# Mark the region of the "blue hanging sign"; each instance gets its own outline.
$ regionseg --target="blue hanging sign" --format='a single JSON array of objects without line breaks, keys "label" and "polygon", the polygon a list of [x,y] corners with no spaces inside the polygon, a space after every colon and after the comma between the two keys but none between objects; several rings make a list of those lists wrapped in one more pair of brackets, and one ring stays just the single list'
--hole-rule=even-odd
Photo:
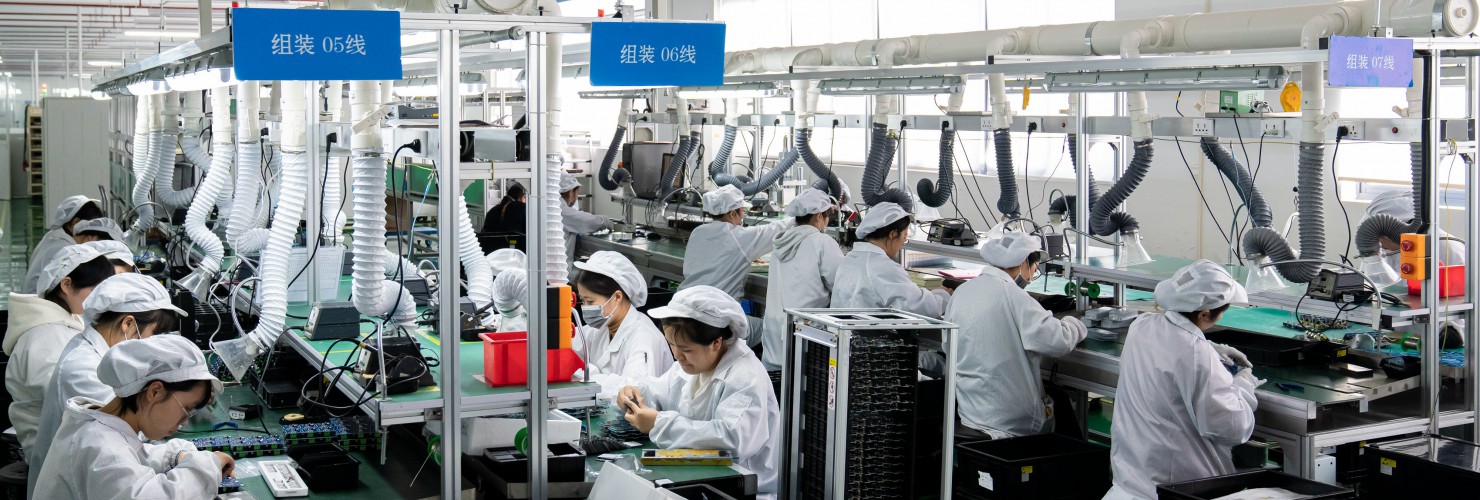
[{"label": "blue hanging sign", "polygon": [[595,86],[686,86],[719,85],[723,83],[725,24],[710,23],[627,22],[593,22],[591,39],[590,72],[591,84]]},{"label": "blue hanging sign", "polygon": [[400,35],[400,12],[394,11],[324,10],[237,8],[232,10],[232,44],[235,75],[238,80],[398,80],[402,78]]},{"label": "blue hanging sign", "polygon": [[1381,38],[1336,36],[1329,39],[1328,50],[1329,64],[1327,77],[1329,85],[1339,87],[1410,87],[1413,81],[1413,40],[1406,38]]}]

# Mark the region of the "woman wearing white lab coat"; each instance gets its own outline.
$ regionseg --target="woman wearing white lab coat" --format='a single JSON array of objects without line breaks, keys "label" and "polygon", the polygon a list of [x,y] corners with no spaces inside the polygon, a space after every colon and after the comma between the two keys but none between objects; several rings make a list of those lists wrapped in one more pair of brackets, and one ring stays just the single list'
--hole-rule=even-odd
[{"label": "woman wearing white lab coat", "polygon": [[559,190],[562,200],[561,211],[567,260],[568,263],[575,263],[576,248],[579,236],[592,234],[604,230],[612,229],[612,221],[605,217],[585,212],[575,207],[580,194],[580,186],[576,179],[568,173],[562,171]]},{"label": "woman wearing white lab coat", "polygon": [[49,230],[32,251],[26,276],[20,287],[22,293],[37,294],[37,284],[41,273],[45,266],[52,261],[56,252],[62,248],[83,242],[76,239],[73,234],[74,225],[79,222],[98,218],[103,216],[101,203],[81,195],[67,197],[54,212],[48,226]]},{"label": "woman wearing white lab coat", "polygon": [[[1229,449],[1248,440],[1252,433],[1257,402],[1254,390],[1264,382],[1254,377],[1246,357],[1233,348],[1208,341],[1202,333],[1215,324],[1229,305],[1248,301],[1243,287],[1218,265],[1203,259],[1182,269],[1155,287],[1154,298],[1167,313],[1141,316],[1130,326],[1121,358],[1121,370],[1112,425],[1111,463],[1115,482],[1106,499],[1155,499],[1158,484],[1188,481],[1235,473]],[[1236,367],[1237,375],[1230,374],[1229,366]]]},{"label": "woman wearing white lab coat", "polygon": [[716,220],[693,229],[687,244],[683,266],[684,279],[679,290],[700,286],[713,286],[738,299],[743,297],[745,278],[751,262],[771,252],[775,236],[796,224],[792,219],[755,226],[743,227],[745,198],[743,193],[731,184],[703,194],[704,210]]},{"label": "woman wearing white lab coat", "polygon": [[735,453],[735,463],[758,475],[758,499],[776,498],[778,466],[781,440],[778,404],[764,368],[742,339],[749,331],[746,318],[738,303],[724,292],[713,287],[701,286],[678,291],[668,306],[649,310],[653,317],[662,319],[663,331],[677,363],[663,375],[639,385],[623,387],[614,403],[627,414],[623,417],[635,427],[647,433],[657,446],[667,449],[730,449]]},{"label": "woman wearing white lab coat", "polygon": [[945,289],[929,290],[915,284],[894,256],[899,255],[908,239],[911,217],[903,208],[891,201],[875,205],[868,210],[856,231],[863,241],[856,243],[838,267],[831,303],[831,308],[892,308],[936,318],[942,317],[951,293]]},{"label": "woman wearing white lab coat", "polygon": [[764,317],[762,363],[769,370],[780,370],[784,364],[788,329],[785,309],[800,308],[825,308],[829,305],[837,269],[843,258],[843,254],[836,240],[822,232],[836,208],[835,202],[822,191],[810,187],[787,206],[784,213],[795,218],[796,226],[780,234],[774,241],[773,259],[769,274]]},{"label": "woman wearing white lab coat", "polygon": [[83,329],[78,315],[83,312],[82,304],[95,286],[114,274],[114,269],[105,256],[85,245],[73,245],[60,250],[41,275],[38,287],[45,292],[41,296],[10,293],[11,313],[3,344],[4,351],[10,358],[5,371],[5,387],[13,399],[8,412],[23,450],[30,450],[34,445],[46,390],[51,381],[58,359],[68,342]]},{"label": "woman wearing white lab coat", "polygon": [[199,451],[188,441],[174,439],[152,446],[141,441],[140,435],[154,442],[166,439],[193,414],[210,403],[222,385],[210,372],[202,353],[189,340],[172,334],[122,342],[101,358],[97,376],[112,392],[106,403],[81,396],[68,400],[58,440],[52,444],[52,459],[43,466],[32,497],[50,499],[202,499],[215,497],[223,476],[233,473],[234,460],[226,453]]},{"label": "woman wearing white lab coat", "polygon": [[609,397],[622,387],[637,384],[666,372],[674,364],[663,335],[650,318],[636,309],[646,304],[647,288],[641,274],[627,258],[616,252],[598,251],[585,262],[576,262],[575,266],[582,270],[575,282],[585,324],[578,329],[574,347],[588,364],[582,378],[600,384],[602,395]]},{"label": "woman wearing white lab coat", "polygon": [[982,244],[981,253],[987,265],[981,275],[958,288],[944,320],[959,325],[956,392],[958,421],[967,429],[958,429],[958,435],[984,433],[996,439],[1052,432],[1054,406],[1042,386],[1040,359],[1066,356],[1087,334],[1087,328],[1074,317],[1056,318],[1021,288],[1031,281],[1044,254],[1039,237],[1011,230]]},{"label": "woman wearing white lab coat", "polygon": [[76,397],[83,397],[96,401],[106,401],[113,396],[113,390],[99,380],[97,371],[102,359],[110,348],[125,340],[146,338],[175,329],[176,315],[185,316],[185,312],[172,304],[169,296],[159,282],[142,274],[126,273],[112,276],[96,286],[83,303],[83,332],[73,337],[63,350],[46,391],[35,446],[26,450],[29,469],[28,485],[34,487],[54,440],[60,435],[58,429],[69,400]]}]

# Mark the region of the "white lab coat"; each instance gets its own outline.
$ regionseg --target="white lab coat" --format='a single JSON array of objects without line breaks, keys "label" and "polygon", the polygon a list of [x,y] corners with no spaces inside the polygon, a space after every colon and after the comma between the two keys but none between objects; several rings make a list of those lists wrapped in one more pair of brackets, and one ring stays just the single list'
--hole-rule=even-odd
[{"label": "white lab coat", "polygon": [[23,450],[29,450],[34,446],[46,390],[50,383],[58,360],[69,341],[83,329],[77,317],[51,301],[33,295],[11,293],[10,298],[11,311],[8,328],[3,344],[4,352],[11,356],[5,371],[5,387],[14,400],[7,410]]},{"label": "white lab coat", "polygon": [[934,318],[942,317],[951,295],[943,290],[928,290],[915,284],[901,265],[891,259],[882,248],[867,242],[858,242],[844,258],[837,270],[831,303],[831,308],[893,308]]},{"label": "white lab coat", "polygon": [[762,363],[769,370],[779,370],[784,366],[788,328],[786,308],[825,308],[829,306],[837,269],[843,259],[843,254],[836,241],[812,226],[800,225],[787,230],[775,239],[773,257],[769,273],[764,319]]},{"label": "white lab coat", "polygon": [[674,360],[663,335],[651,319],[629,304],[626,315],[613,336],[604,328],[580,327],[573,343],[576,352],[584,357],[589,364],[589,375],[585,379],[600,384],[603,397],[612,396],[623,387],[631,385],[635,386],[646,380],[660,376],[668,371]]},{"label": "white lab coat", "polygon": [[781,445],[779,408],[768,376],[751,349],[742,342],[730,341],[730,347],[709,375],[690,376],[676,363],[663,375],[637,386],[647,404],[659,410],[650,438],[659,448],[720,449],[734,450],[736,464],[756,474],[758,481],[758,498],[775,498]]},{"label": "white lab coat", "polygon": [[603,230],[610,229],[612,225],[608,218],[584,212],[573,206],[562,203],[561,209],[567,260],[568,265],[575,262],[576,248],[578,236],[591,234]]},{"label": "white lab coat", "polygon": [[1130,326],[1121,358],[1121,370],[1112,421],[1112,443],[1111,460],[1115,485],[1105,499],[1155,499],[1157,485],[1235,473],[1229,449],[1248,440],[1254,430],[1257,401],[1253,384],[1230,374],[1201,330],[1177,312],[1141,316]]},{"label": "white lab coat", "polygon": [[[215,497],[222,479],[221,464],[212,452],[199,451],[188,441],[172,439],[162,445],[146,445],[139,440],[139,433],[118,417],[99,411],[100,403],[86,398],[76,398],[68,401],[60,432],[63,438],[53,443],[53,454],[61,458],[49,461],[41,468],[40,480],[33,489],[32,497],[40,499],[206,499]],[[172,467],[171,462],[181,451],[188,452]]]},{"label": "white lab coat", "polygon": [[50,263],[57,252],[64,248],[77,242],[61,228],[48,231],[39,242],[32,252],[31,257],[25,279],[21,286],[20,293],[37,294],[37,287],[42,270]]},{"label": "white lab coat", "polygon": [[997,439],[1050,432],[1052,419],[1045,413],[1052,405],[1043,388],[1040,367],[1041,358],[1057,358],[1067,354],[1088,335],[1085,325],[1071,317],[1059,319],[1041,306],[1004,271],[989,265],[975,278],[958,289],[945,315],[946,321],[959,325],[956,387],[957,413],[963,425],[991,435]]},{"label": "white lab coat", "polygon": [[762,225],[745,227],[722,221],[713,221],[700,226],[692,231],[686,247],[683,268],[684,279],[679,290],[701,285],[712,286],[728,293],[736,299],[743,298],[745,279],[751,262],[771,252],[776,235],[795,225],[795,220],[790,218]]},{"label": "white lab coat", "polygon": [[29,466],[28,491],[33,491],[52,445],[58,434],[68,400],[78,397],[82,397],[96,401],[109,401],[115,396],[112,388],[100,382],[97,376],[97,369],[109,346],[98,331],[88,324],[82,332],[71,339],[60,356],[45,395],[34,447],[25,450],[27,462]]}]

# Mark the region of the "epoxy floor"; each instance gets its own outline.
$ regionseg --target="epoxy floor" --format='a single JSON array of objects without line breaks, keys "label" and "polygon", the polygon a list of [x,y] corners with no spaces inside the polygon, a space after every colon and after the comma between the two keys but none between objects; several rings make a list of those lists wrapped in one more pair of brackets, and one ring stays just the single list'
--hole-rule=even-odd
[{"label": "epoxy floor", "polygon": [[18,198],[11,200],[0,200],[0,309],[8,309],[9,293],[18,286],[26,274],[31,250],[47,232],[45,211],[40,199]]}]

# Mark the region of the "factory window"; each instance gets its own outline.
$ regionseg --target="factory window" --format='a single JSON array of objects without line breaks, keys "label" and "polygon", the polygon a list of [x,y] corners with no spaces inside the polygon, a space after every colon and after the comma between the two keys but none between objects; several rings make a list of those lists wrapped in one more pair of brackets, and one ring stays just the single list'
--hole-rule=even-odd
[{"label": "factory window", "polygon": [[[1412,174],[1409,143],[1344,142],[1337,149],[1333,144],[1327,147],[1328,155],[1334,155],[1336,175],[1340,181],[1340,198],[1345,201],[1367,201],[1384,191],[1399,189],[1411,190]],[[1333,109],[1343,116],[1366,117],[1395,117],[1394,107],[1407,106],[1405,89],[1341,89],[1335,91],[1337,96]],[[1460,156],[1447,154],[1448,146],[1442,146],[1446,153],[1436,168],[1443,189],[1440,204],[1447,207],[1462,207],[1464,203],[1465,162]],[[1463,87],[1447,86],[1439,90],[1440,116],[1449,119],[1465,117],[1467,104]]]}]

